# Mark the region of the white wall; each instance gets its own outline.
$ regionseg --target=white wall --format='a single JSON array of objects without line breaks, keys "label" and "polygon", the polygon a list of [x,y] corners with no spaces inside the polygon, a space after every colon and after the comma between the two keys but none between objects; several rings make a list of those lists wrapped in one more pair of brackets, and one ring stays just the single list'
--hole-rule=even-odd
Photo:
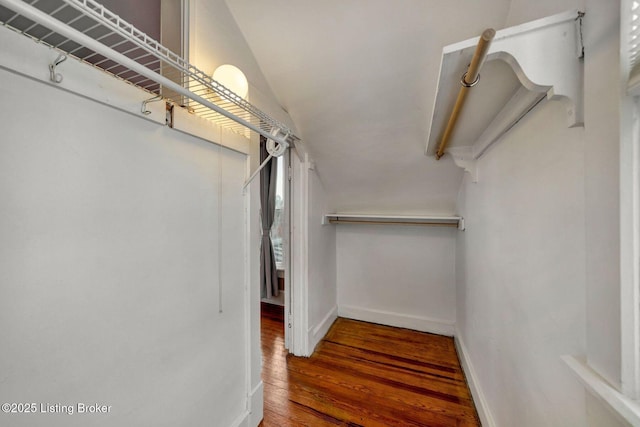
[{"label": "white wall", "polygon": [[[217,288],[209,299],[204,294],[197,302],[206,302],[213,312],[202,312],[202,303],[190,308],[187,316],[180,315],[166,318],[157,324],[159,328],[167,322],[175,322],[174,317],[179,317],[178,326],[188,321],[195,334],[205,335],[200,344],[209,353],[206,358],[198,356],[197,348],[183,345],[173,350],[176,354],[165,352],[167,360],[162,362],[167,376],[173,375],[177,386],[163,387],[133,388],[122,393],[113,385],[106,389],[109,396],[117,396],[119,400],[113,400],[122,412],[125,400],[144,406],[141,410],[119,420],[120,424],[144,424],[156,417],[160,426],[166,420],[167,425],[202,425],[203,407],[208,411],[207,422],[213,425],[257,425],[262,418],[262,391],[260,342],[258,264],[259,232],[258,209],[259,204],[257,182],[251,186],[248,199],[232,206],[251,212],[246,229],[241,216],[234,212],[233,219],[240,222],[232,231],[243,230],[230,239],[239,244],[249,243],[248,261],[249,269],[242,268],[236,271],[248,274],[248,283],[256,284],[246,289],[243,282],[234,284],[233,292],[249,292],[241,295],[249,299],[249,310],[238,311],[228,306],[233,300],[226,290],[223,294],[225,312],[219,317],[232,324],[231,328],[217,329],[219,324],[212,317],[217,311]],[[240,66],[249,78],[252,98],[264,110],[291,126],[291,119],[276,103],[244,39],[230,17],[224,1],[191,2],[193,17],[190,28],[193,43],[190,52],[196,60],[208,64],[233,63]],[[191,132],[207,140],[219,141],[229,147],[251,153],[250,169],[257,167],[257,138],[249,145],[236,135],[207,124],[187,114],[176,114],[176,129],[171,131],[136,118],[130,127],[114,125],[110,113],[96,112],[97,106],[84,108],[94,117],[104,117],[105,128],[112,131],[135,132],[145,144],[156,148],[174,144],[174,140],[200,144],[210,150],[215,146],[177,132]],[[67,61],[61,71],[66,78],[58,87],[93,98],[139,117],[140,102],[149,95],[80,64]],[[48,76],[47,63],[56,57],[54,53],[6,29],[0,38],[4,53],[0,66],[14,67],[17,63],[21,71],[36,79],[46,80]],[[216,180],[201,176],[202,182],[189,186],[185,192],[181,207],[202,208],[202,215],[216,208],[215,201],[207,198],[209,189],[217,187]],[[185,163],[194,162],[199,165],[219,158],[220,154],[185,153],[179,150],[172,152],[167,151],[163,170],[190,176]],[[75,110],[68,107],[66,113],[52,117],[41,130],[46,133],[48,142],[55,145],[61,135],[57,129],[66,127],[75,120]],[[205,252],[192,259],[199,260],[201,271],[189,271],[185,278],[196,277],[215,286],[217,275],[215,262]],[[161,330],[155,331],[147,323],[144,336],[147,341],[141,340],[139,346],[154,349],[175,345]],[[159,265],[147,274],[149,281],[168,270],[176,273],[165,274],[167,281],[183,274],[172,259],[159,259]],[[233,158],[228,162],[225,156],[223,165],[229,164],[238,175],[234,177],[233,188],[247,176],[249,169],[246,160],[234,167],[233,156],[247,157],[223,149]],[[111,371],[122,365],[127,372],[141,362],[142,376],[148,369],[156,369],[155,361],[125,360],[118,359]],[[175,258],[198,247],[190,243],[190,236],[179,236],[172,249]],[[211,227],[217,226],[216,216],[205,218],[212,224],[193,221],[189,225],[200,230],[197,237],[204,240]],[[176,401],[183,406],[169,415],[165,410],[171,406],[165,403],[174,389],[182,393],[184,387],[188,389]],[[182,301],[181,308],[187,307],[184,295],[170,295],[178,290],[172,288],[155,298],[160,302],[170,300]],[[153,113],[147,117],[158,123],[164,123],[164,107],[159,103],[148,104]],[[50,113],[64,111],[64,106],[51,96],[52,104],[42,108],[41,117],[49,117]],[[10,107],[10,114],[4,114],[2,119],[14,124],[21,113]],[[121,162],[129,167],[123,177],[135,174],[135,165],[129,158]],[[145,302],[138,298],[119,311],[120,315]],[[37,90],[33,96],[22,94],[23,99],[41,99],[47,91]],[[100,144],[111,134],[96,127],[95,133],[102,137],[95,142]],[[224,265],[232,266],[246,258],[235,253],[233,261]],[[56,396],[58,400],[70,397],[64,387]],[[122,340],[137,338],[140,333],[135,331],[129,336],[123,333]],[[139,347],[127,344],[127,352],[135,351]],[[78,181],[85,179],[82,175],[91,171],[77,172]],[[203,405],[201,397],[217,403]],[[142,192],[146,189],[141,185],[130,190]],[[180,224],[183,218],[171,218],[172,223]],[[127,318],[122,316],[119,324],[127,325]],[[151,136],[146,134],[149,127],[156,129]],[[61,309],[73,314],[72,309],[62,305]],[[115,253],[108,256],[118,260],[120,255]],[[208,243],[216,246],[215,235]],[[151,266],[147,265],[140,272],[141,276]],[[81,383],[76,374],[74,385]],[[32,383],[23,380],[25,388]],[[139,393],[133,398],[128,392]],[[143,287],[149,287],[149,283],[143,282]],[[84,389],[92,388],[88,382]],[[192,197],[197,190],[199,197]],[[221,347],[220,342],[230,343]],[[156,310],[155,305],[147,310]],[[118,330],[127,330],[123,325]],[[27,109],[30,115],[34,109]],[[70,297],[68,304],[74,303]],[[70,105],[77,106],[74,100]],[[105,422],[113,423],[111,418]],[[205,273],[212,276],[209,280]],[[136,217],[134,221],[143,221]],[[18,396],[25,399],[30,396]]]},{"label": "white wall", "polygon": [[189,47],[189,59],[191,63],[203,71],[211,75],[218,66],[228,63],[234,65],[242,70],[250,84],[262,91],[271,93],[268,85],[246,42],[224,0],[198,0],[190,2],[192,21],[192,26]]},{"label": "white wall", "polygon": [[578,8],[586,12],[583,30],[585,41],[585,129],[566,129],[561,103],[547,103],[536,108],[478,162],[480,181],[474,184],[465,179],[459,197],[459,209],[466,219],[467,231],[459,235],[457,251],[457,318],[458,338],[463,341],[475,375],[475,381],[495,425],[614,426],[620,423],[598,400],[588,395],[559,358],[564,354],[587,355],[590,364],[615,385],[619,385],[620,359],[618,184],[619,104],[618,1],[596,0],[533,3],[513,0],[507,25],[518,24],[571,8]]},{"label": "white wall", "polygon": [[192,19],[191,26],[189,52],[189,61],[197,67],[206,73],[212,74],[218,66],[225,64],[231,64],[241,69],[247,78],[249,85],[248,101],[294,130],[296,129],[288,114],[284,111],[276,100],[271,89],[265,79],[260,68],[226,4],[225,0],[190,0],[190,6]]},{"label": "white wall", "polygon": [[438,333],[452,335],[455,318],[455,237],[458,230],[449,228],[386,225],[337,225],[336,251],[337,265],[339,314],[344,317]]},{"label": "white wall", "polygon": [[[505,26],[507,27],[522,24],[537,19],[574,9],[585,11],[586,0],[544,0],[533,2],[525,0],[511,0],[511,2],[507,16]],[[611,4],[611,0],[595,0],[607,4]]]},{"label": "white wall", "polygon": [[337,316],[336,229],[332,226],[322,226],[322,220],[324,213],[332,211],[327,199],[325,190],[315,170],[310,170],[308,178],[308,193],[309,201],[308,224],[309,242],[308,291],[309,304],[308,309],[308,324],[309,348],[313,349],[324,336]]},{"label": "white wall", "polygon": [[[247,403],[248,326],[246,322],[244,199],[241,189],[246,171],[246,156],[217,146],[89,100],[2,70],[0,74],[0,126],[4,131],[0,147],[0,236],[0,341],[1,401],[74,405],[79,402],[111,404],[109,415],[0,415],[0,424],[14,426],[209,425],[230,426],[245,414]],[[220,277],[223,312],[218,313]]]},{"label": "white wall", "polygon": [[[249,91],[248,100],[263,111],[285,124],[295,131],[295,127],[289,116],[278,104],[257,63],[224,0],[190,0],[191,21],[189,51],[189,61],[204,72],[211,73],[221,64],[232,64],[241,69],[246,76],[249,83]],[[247,318],[251,335],[250,342],[253,348],[259,348],[260,338],[260,314],[259,263],[260,231],[259,208],[259,180],[255,179],[250,187],[250,203],[251,208],[250,229],[250,237],[251,255],[250,259],[251,307]],[[251,425],[256,425],[262,418],[262,393],[261,370],[262,360],[260,351],[253,351],[251,355],[249,388],[251,395]],[[255,170],[259,164],[259,139],[256,133],[251,133],[250,171]]]},{"label": "white wall", "polygon": [[585,195],[587,262],[587,356],[589,364],[616,387],[620,387],[621,352],[620,323],[620,267],[619,202],[620,86],[619,20],[620,14],[619,1],[588,0],[585,21],[585,67],[585,167],[588,173],[585,178]]},{"label": "white wall", "polygon": [[583,129],[566,129],[563,105],[553,101],[540,106],[531,112],[477,163],[481,179],[474,185],[466,176],[459,198],[460,213],[465,217],[466,231],[457,236],[457,338],[464,343],[481,389],[497,426],[585,426],[584,391],[559,357],[565,354],[583,354],[585,350],[585,305],[584,192]]},{"label": "white wall", "polygon": [[613,415],[612,412],[593,396],[587,393],[587,406],[588,426],[593,427],[629,427],[630,425],[625,421]]},{"label": "white wall", "polygon": [[291,343],[289,350],[297,356],[310,356],[318,343],[324,336],[337,317],[337,305],[335,241],[335,231],[333,227],[322,226],[322,215],[332,209],[328,203],[324,188],[314,168],[314,164],[301,146],[291,151],[291,162],[293,179],[292,192],[292,272],[291,301],[293,326],[290,331]]}]

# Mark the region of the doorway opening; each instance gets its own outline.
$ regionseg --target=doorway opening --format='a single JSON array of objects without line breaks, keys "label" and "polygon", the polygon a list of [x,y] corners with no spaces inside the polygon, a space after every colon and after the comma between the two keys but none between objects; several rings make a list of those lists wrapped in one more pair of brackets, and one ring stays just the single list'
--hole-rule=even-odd
[{"label": "doorway opening", "polygon": [[287,250],[285,243],[288,229],[286,229],[287,223],[285,216],[285,164],[285,155],[272,160],[276,163],[276,183],[275,212],[273,225],[270,232],[277,271],[278,295],[266,300],[267,303],[283,306],[285,305],[285,254]]},{"label": "doorway opening", "polygon": [[[289,149],[284,155],[271,159],[271,166],[273,172],[260,175],[262,190],[269,186],[264,183],[264,179],[275,180],[275,189],[273,220],[270,233],[275,271],[275,275],[272,275],[272,289],[261,289],[261,318],[267,317],[272,320],[276,320],[284,331],[284,347],[289,349],[290,327],[287,322],[290,305],[291,285],[290,276],[290,256],[291,252],[290,237],[290,219],[291,193],[290,188],[291,184],[290,173],[290,160]],[[261,137],[261,145],[266,143],[266,138]],[[266,343],[262,342],[263,350]]]}]

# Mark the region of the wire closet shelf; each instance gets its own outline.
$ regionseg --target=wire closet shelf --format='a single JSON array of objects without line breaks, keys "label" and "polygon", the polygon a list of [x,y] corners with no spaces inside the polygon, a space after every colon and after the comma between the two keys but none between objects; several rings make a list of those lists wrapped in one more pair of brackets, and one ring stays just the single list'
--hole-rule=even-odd
[{"label": "wire closet shelf", "polygon": [[287,126],[267,114],[126,21],[100,4],[92,0],[0,0],[0,24],[58,51],[62,54],[50,67],[52,80],[59,82],[62,78],[55,72],[55,67],[69,56],[99,69],[148,92],[151,99],[165,99],[223,127],[246,136],[249,129],[277,142],[293,142],[298,139]]}]

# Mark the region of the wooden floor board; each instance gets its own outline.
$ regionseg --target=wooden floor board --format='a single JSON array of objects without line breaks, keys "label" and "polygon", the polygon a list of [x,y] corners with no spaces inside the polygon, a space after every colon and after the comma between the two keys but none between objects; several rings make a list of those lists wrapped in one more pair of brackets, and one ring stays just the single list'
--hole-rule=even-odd
[{"label": "wooden floor board", "polygon": [[457,397],[469,399],[470,397],[466,387],[460,387],[461,377],[456,378],[454,373],[447,370],[443,372],[436,368],[420,366],[408,366],[401,364],[394,363],[394,359],[387,359],[376,357],[369,357],[368,353],[362,356],[358,354],[357,349],[350,352],[338,351],[333,351],[329,346],[324,345],[322,355],[325,357],[331,357],[338,362],[334,362],[346,367],[350,364],[355,364],[361,367],[362,371],[381,377],[391,377],[410,386],[432,388],[446,392]]},{"label": "wooden floor board", "polygon": [[276,426],[398,426],[417,427],[480,426],[477,414],[455,351],[453,338],[339,318],[310,358],[300,358],[288,355],[284,347],[284,330],[282,308],[263,305],[262,328],[263,373],[265,401],[263,427]]}]

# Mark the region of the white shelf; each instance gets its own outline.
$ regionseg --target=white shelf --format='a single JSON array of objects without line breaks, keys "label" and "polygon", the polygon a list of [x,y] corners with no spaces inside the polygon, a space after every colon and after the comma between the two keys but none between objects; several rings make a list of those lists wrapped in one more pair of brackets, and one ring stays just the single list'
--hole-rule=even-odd
[{"label": "white shelf", "polygon": [[[581,126],[583,122],[582,91],[583,78],[582,63],[583,52],[582,37],[582,13],[574,10],[497,31],[481,71],[481,80],[469,93],[467,104],[463,110],[446,152],[453,157],[457,165],[463,168],[477,181],[475,161],[494,143],[539,103],[545,99],[563,101],[566,107],[566,119],[569,127]],[[461,77],[468,67],[477,44],[478,37],[444,47],[432,119],[427,140],[426,153],[434,157],[459,90]]]},{"label": "white shelf", "polygon": [[51,83],[65,87],[64,74],[64,61],[67,56],[92,66],[148,92],[150,98],[141,105],[141,114],[147,114],[146,103],[162,99],[182,107],[220,126],[245,136],[247,128],[279,143],[293,143],[299,140],[288,127],[259,109],[193,65],[94,0],[54,0],[40,1],[0,0],[0,24],[28,37],[57,51],[61,55],[50,65]]}]

